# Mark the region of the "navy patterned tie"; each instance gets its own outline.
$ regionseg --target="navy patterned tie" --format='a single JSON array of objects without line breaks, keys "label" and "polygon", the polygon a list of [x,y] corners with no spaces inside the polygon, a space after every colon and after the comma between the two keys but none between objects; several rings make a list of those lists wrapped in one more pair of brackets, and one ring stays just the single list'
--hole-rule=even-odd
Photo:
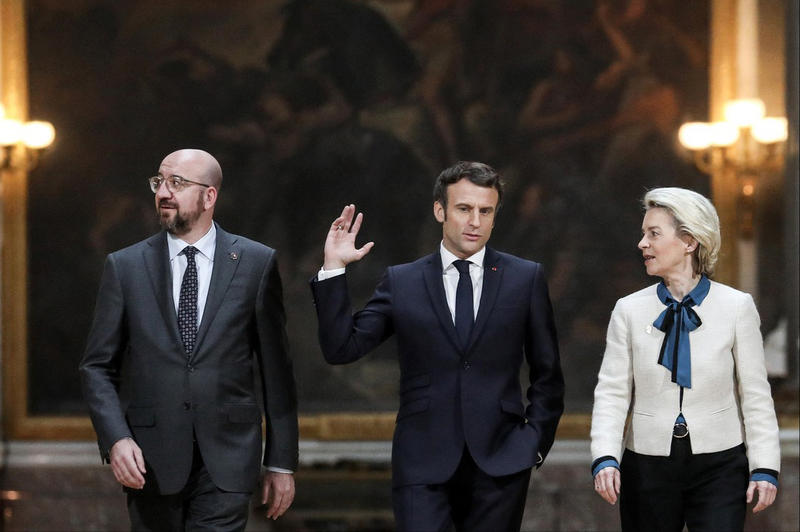
[{"label": "navy patterned tie", "polygon": [[463,348],[467,347],[474,320],[473,295],[473,291],[472,282],[469,271],[470,262],[465,260],[456,260],[453,264],[459,272],[459,279],[456,292],[455,317],[455,326],[460,341]]},{"label": "navy patterned tie", "polygon": [[198,251],[194,246],[187,246],[180,252],[187,257],[187,267],[182,280],[180,294],[178,312],[178,321],[181,337],[187,357],[191,356],[194,349],[197,333],[197,316],[198,282],[195,255]]}]

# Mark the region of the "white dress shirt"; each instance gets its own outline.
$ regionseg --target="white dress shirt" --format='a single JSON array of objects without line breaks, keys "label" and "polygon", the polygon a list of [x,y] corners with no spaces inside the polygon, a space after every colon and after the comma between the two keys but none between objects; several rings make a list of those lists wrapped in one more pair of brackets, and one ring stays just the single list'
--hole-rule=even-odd
[{"label": "white dress shirt", "polygon": [[[444,247],[443,242],[440,246],[440,252],[442,263],[444,289],[448,305],[454,324],[455,320],[456,291],[460,275],[453,263],[460,259]],[[475,254],[465,259],[469,262],[469,270],[470,276],[472,283],[474,319],[477,315],[482,291],[482,284],[484,273],[483,266],[485,251],[485,246]]]},{"label": "white dress shirt", "polygon": [[[202,321],[203,313],[208,294],[213,267],[214,256],[216,241],[216,229],[213,222],[208,232],[193,245],[198,251],[195,257],[198,285],[198,296],[197,323],[198,329]],[[181,253],[185,247],[190,245],[178,237],[168,232],[167,236],[170,264],[172,276],[173,299],[176,315],[179,307],[181,285],[187,265],[187,257]]]}]

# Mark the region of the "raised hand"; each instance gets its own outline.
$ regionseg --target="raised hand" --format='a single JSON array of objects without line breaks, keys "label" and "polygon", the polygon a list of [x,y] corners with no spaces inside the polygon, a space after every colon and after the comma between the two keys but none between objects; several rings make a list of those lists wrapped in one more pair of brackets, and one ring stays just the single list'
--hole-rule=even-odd
[{"label": "raised hand", "polygon": [[345,206],[340,216],[333,221],[326,238],[324,249],[324,260],[323,269],[330,270],[343,268],[349,263],[360,260],[373,248],[375,242],[369,242],[356,250],[355,241],[363,220],[363,213],[358,213],[354,220],[355,206],[352,204]]}]

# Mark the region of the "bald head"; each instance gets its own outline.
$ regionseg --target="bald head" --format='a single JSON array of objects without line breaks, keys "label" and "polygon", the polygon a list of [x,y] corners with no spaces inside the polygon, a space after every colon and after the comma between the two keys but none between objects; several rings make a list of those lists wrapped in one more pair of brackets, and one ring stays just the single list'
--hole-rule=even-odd
[{"label": "bald head", "polygon": [[175,168],[181,168],[183,173],[178,174],[186,178],[210,185],[218,189],[221,187],[222,179],[222,171],[218,162],[212,155],[205,151],[197,149],[182,149],[171,153],[165,157],[161,164],[162,167]]}]

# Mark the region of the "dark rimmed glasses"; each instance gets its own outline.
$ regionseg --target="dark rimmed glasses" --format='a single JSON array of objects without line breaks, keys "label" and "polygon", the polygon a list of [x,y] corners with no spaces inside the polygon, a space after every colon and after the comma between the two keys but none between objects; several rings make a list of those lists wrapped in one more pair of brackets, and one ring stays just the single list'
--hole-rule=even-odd
[{"label": "dark rimmed glasses", "polygon": [[192,184],[202,186],[207,188],[212,186],[211,185],[193,181],[178,175],[171,175],[167,177],[155,176],[148,178],[149,185],[153,193],[157,193],[162,183],[166,183],[167,190],[171,193],[176,193],[182,190]]}]

